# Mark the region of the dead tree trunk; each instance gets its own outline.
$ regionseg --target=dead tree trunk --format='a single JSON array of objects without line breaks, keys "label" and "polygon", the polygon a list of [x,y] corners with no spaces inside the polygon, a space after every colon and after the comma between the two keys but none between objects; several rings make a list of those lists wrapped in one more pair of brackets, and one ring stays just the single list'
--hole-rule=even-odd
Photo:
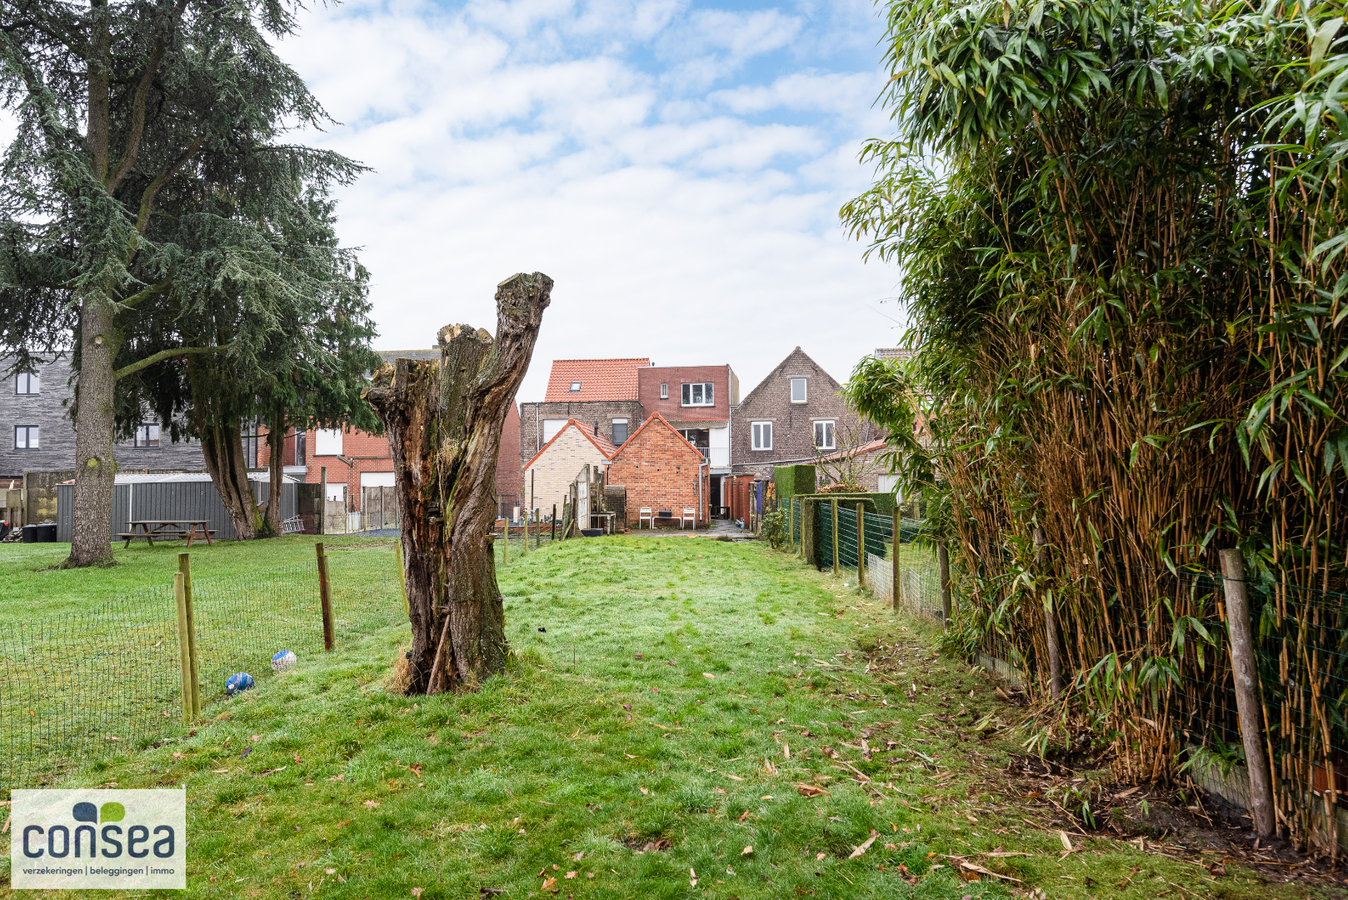
[{"label": "dead tree trunk", "polygon": [[508,651],[502,605],[496,580],[491,533],[496,514],[495,469],[503,424],[529,364],[543,312],[550,302],[551,279],[541,273],[517,274],[499,285],[496,295],[498,318],[496,336],[465,325],[446,326],[439,334],[440,361],[399,360],[380,369],[365,394],[385,425],[393,454],[402,520],[402,536],[409,614],[413,635],[409,692],[432,694],[477,686],[484,678],[503,671]]}]

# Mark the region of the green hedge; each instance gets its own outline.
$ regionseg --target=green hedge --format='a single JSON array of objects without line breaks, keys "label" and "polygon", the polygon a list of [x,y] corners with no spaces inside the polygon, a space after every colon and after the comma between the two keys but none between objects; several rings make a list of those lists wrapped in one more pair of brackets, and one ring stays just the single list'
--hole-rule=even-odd
[{"label": "green hedge", "polygon": [[774,467],[774,482],[777,498],[788,498],[801,495],[814,493],[816,484],[816,474],[815,467],[810,464],[792,465]]}]

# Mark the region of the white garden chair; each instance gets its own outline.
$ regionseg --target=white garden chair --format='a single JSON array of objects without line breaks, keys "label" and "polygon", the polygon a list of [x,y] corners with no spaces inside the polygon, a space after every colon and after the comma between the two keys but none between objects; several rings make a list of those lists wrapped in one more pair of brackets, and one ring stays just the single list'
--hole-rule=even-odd
[{"label": "white garden chair", "polygon": [[691,527],[695,528],[697,520],[697,513],[695,508],[684,508],[682,517],[681,518],[681,527],[691,522]]},{"label": "white garden chair", "polygon": [[645,507],[640,507],[639,514],[638,528],[643,521],[648,523],[648,528],[653,529],[653,515],[652,508]]}]

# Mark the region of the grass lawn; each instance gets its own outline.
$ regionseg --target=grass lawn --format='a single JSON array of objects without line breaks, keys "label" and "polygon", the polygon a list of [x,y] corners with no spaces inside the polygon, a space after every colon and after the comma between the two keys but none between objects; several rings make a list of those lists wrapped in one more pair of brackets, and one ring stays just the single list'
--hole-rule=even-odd
[{"label": "grass lawn", "polygon": [[[1223,875],[1119,841],[1080,835],[1064,814],[1060,829],[1026,814],[1002,772],[1012,745],[972,737],[971,726],[998,705],[990,682],[961,663],[933,658],[930,632],[764,545],[669,537],[617,537],[567,542],[512,560],[500,574],[514,656],[509,671],[472,694],[413,699],[388,694],[385,679],[409,637],[406,624],[347,634],[335,654],[304,656],[295,668],[232,700],[218,702],[191,733],[176,727],[163,745],[87,766],[68,778],[65,786],[186,787],[189,803],[189,889],[193,897],[717,897],[721,898],[984,897],[1042,891],[1051,898],[1303,898],[1306,887],[1268,884],[1229,863]],[[880,640],[894,684],[875,679],[857,638]],[[393,594],[371,601],[384,610],[402,599]]]}]

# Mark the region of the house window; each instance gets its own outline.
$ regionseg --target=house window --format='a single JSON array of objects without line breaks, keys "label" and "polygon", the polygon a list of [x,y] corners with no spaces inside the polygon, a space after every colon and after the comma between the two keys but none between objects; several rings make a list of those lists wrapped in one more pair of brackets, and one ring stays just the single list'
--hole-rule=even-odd
[{"label": "house window", "polygon": [[35,395],[39,393],[39,376],[34,373],[19,373],[16,377],[16,394],[23,395]]},{"label": "house window", "polygon": [[160,426],[156,424],[145,424],[137,427],[134,438],[134,446],[137,448],[152,448],[160,446]]},{"label": "house window", "polygon": [[791,378],[791,403],[796,404],[802,404],[807,402],[806,378]]},{"label": "house window", "polygon": [[660,399],[668,399],[669,395],[669,388],[668,383],[660,383]]},{"label": "house window", "polygon": [[341,429],[315,429],[315,456],[334,456],[341,455],[343,448],[343,437]]},{"label": "house window", "polygon": [[713,383],[683,383],[682,388],[682,405],[686,407],[691,406],[714,406]]},{"label": "house window", "polygon": [[306,466],[307,444],[307,432],[296,430],[294,435],[295,439],[294,466]]},{"label": "house window", "polygon": [[259,438],[257,424],[253,423],[244,423],[241,434],[245,468],[258,468]]},{"label": "house window", "polygon": [[752,422],[752,450],[757,451],[764,451],[772,449],[772,422]]},{"label": "house window", "polygon": [[834,428],[835,422],[831,420],[814,422],[814,444],[816,449],[832,450],[836,449]]},{"label": "house window", "polygon": [[621,445],[628,439],[628,420],[625,418],[614,418],[612,421],[612,442],[616,445]]},{"label": "house window", "polygon": [[571,383],[570,392],[580,392],[582,387],[582,382],[576,381]]},{"label": "house window", "polygon": [[15,449],[19,450],[32,449],[39,449],[39,426],[16,426],[15,431]]},{"label": "house window", "polygon": [[553,439],[556,435],[566,424],[568,420],[554,419],[544,419],[542,422],[542,439],[545,444]]}]

